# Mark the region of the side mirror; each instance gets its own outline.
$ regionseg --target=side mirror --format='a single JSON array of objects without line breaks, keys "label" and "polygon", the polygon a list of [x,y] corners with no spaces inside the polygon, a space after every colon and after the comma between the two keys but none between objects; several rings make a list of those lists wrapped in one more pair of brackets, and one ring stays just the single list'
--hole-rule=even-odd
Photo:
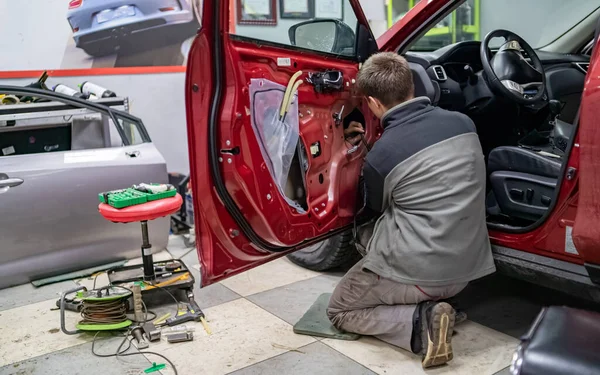
[{"label": "side mirror", "polygon": [[296,24],[290,27],[288,32],[291,44],[295,46],[322,52],[333,53],[352,57],[355,53],[355,35],[353,30],[346,24],[336,19],[315,19]]}]

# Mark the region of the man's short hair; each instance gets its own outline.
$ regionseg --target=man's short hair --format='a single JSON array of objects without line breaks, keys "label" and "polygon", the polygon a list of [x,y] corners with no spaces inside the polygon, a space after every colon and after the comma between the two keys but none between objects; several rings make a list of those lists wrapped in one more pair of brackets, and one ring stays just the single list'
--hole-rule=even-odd
[{"label": "man's short hair", "polygon": [[406,59],[396,53],[388,52],[383,52],[372,55],[362,66],[357,76],[357,88],[362,95],[369,96],[378,99],[384,106],[389,107],[398,104],[410,99],[414,96],[414,84],[412,72]]}]

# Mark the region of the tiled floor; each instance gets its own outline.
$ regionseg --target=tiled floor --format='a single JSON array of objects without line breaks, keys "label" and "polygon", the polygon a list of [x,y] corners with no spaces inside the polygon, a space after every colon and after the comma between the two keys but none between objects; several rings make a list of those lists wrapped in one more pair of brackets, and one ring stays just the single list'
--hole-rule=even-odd
[{"label": "tiled floor", "polygon": [[[209,337],[198,323],[193,342],[170,344],[165,341],[151,345],[149,350],[165,355],[176,365],[179,374],[234,374],[238,375],[265,374],[425,374],[416,356],[372,338],[363,338],[354,342],[315,338],[294,334],[291,327],[304,313],[320,294],[332,291],[343,273],[317,273],[299,268],[283,258],[204,289],[195,288],[196,298],[206,314],[212,333]],[[68,336],[59,331],[60,324],[58,311],[51,311],[60,291],[73,287],[75,282],[64,282],[39,288],[25,285],[0,291],[0,375],[51,374],[118,374],[135,375],[140,374],[153,363],[166,363],[162,358],[149,354],[124,357],[99,358],[91,354],[93,335],[87,334]],[[457,334],[454,339],[455,359],[450,365],[426,372],[430,374],[493,374],[506,369],[518,341],[513,337],[473,321],[469,321],[457,327]],[[171,237],[169,252],[161,252],[156,258],[182,257],[193,269],[194,277],[199,277],[199,266],[195,251],[188,253],[179,237]],[[103,354],[114,353],[123,338],[104,334],[95,344],[95,351]],[[491,302],[488,307],[470,304],[466,296],[460,303],[468,306],[467,311],[488,320],[489,312],[499,308]],[[518,335],[527,327],[537,312],[533,306],[522,322],[509,328],[508,333]],[[173,306],[163,306],[153,310],[159,315],[172,310]],[[77,314],[68,313],[67,325],[72,325],[78,318]],[[90,286],[92,279],[75,281]],[[475,284],[473,295],[483,292]],[[168,366],[161,374],[174,374]],[[101,285],[107,281],[99,276],[97,283]],[[500,330],[506,325],[493,321]]]}]

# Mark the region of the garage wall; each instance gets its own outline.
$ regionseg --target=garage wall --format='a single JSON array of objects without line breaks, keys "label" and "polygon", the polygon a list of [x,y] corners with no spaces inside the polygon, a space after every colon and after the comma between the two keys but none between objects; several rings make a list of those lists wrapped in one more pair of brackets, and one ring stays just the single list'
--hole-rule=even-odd
[{"label": "garage wall", "polygon": [[[189,173],[189,161],[188,157],[184,91],[185,73],[172,73],[170,74],[95,76],[88,79],[92,81],[102,86],[109,88],[121,96],[128,96],[130,100],[130,112],[142,119],[154,143],[166,160],[168,170],[172,172]],[[75,87],[89,78],[85,77],[63,77],[57,78],[49,77],[48,82],[49,86],[60,83]],[[30,83],[36,79],[0,79],[0,84],[9,85],[22,85]]]},{"label": "garage wall", "polygon": [[[236,21],[235,29],[235,33],[242,36],[274,42],[284,44],[290,44],[288,31],[290,27],[296,24],[308,20],[298,19],[284,19],[280,18],[280,2],[276,1],[277,26],[238,25]],[[348,0],[343,0],[344,8],[344,22],[354,28],[356,24],[356,18],[353,10]]]},{"label": "garage wall", "polygon": [[[65,18],[65,14],[68,6],[68,0],[20,0],[16,1],[2,0],[0,4],[0,12],[2,23],[0,28],[5,36],[0,39],[0,51],[3,51],[0,60],[0,71],[14,70],[15,62],[18,61],[19,70],[59,69],[63,58],[63,53],[56,53],[56,51],[65,51],[72,32]],[[40,41],[29,48],[24,48],[23,42],[34,40]],[[49,29],[39,29],[44,25],[52,25]]]}]

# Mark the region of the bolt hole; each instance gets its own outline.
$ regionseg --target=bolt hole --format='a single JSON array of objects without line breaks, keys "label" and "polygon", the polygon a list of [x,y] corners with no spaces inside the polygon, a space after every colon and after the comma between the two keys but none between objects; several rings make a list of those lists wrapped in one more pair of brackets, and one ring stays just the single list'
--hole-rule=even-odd
[{"label": "bolt hole", "polygon": [[310,180],[309,183],[312,184],[313,182],[314,181]]},{"label": "bolt hole", "polygon": [[323,184],[324,180],[324,178],[323,174],[319,174],[319,183],[322,184]]},{"label": "bolt hole", "polygon": [[308,218],[311,218],[312,217],[311,213],[308,213]]},{"label": "bolt hole", "polygon": [[297,68],[298,65],[297,62],[294,62],[293,64],[294,68]]}]

